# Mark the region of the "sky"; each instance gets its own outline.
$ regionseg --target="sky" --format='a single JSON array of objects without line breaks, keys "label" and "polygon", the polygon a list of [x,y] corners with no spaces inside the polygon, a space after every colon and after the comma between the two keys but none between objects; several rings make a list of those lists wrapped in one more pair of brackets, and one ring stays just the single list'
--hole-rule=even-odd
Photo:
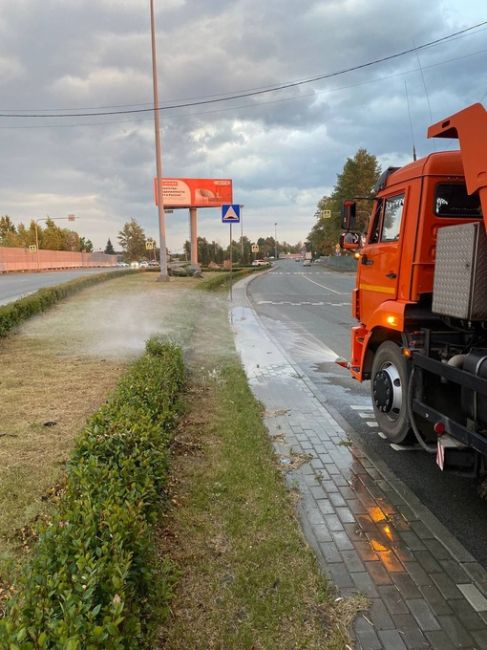
[{"label": "sky", "polygon": [[[420,157],[439,147],[425,138],[427,126],[477,101],[487,105],[487,23],[426,48],[420,47],[487,21],[486,0],[403,0],[224,0],[155,0],[163,177],[232,178],[234,203],[242,205],[242,226],[233,227],[253,240],[276,234],[278,240],[294,243],[305,240],[314,223],[319,198],[330,193],[347,159],[363,148],[377,157],[382,168],[411,161],[413,143]],[[159,241],[158,217],[153,195],[155,159],[149,0],[0,0],[0,215],[8,214],[15,224],[49,216],[61,220],[74,213],[78,221],[64,224],[93,241],[96,250],[103,249],[109,237],[117,249],[117,235],[125,223],[134,217],[149,236]],[[198,209],[198,235],[226,246],[229,233],[218,208]],[[166,214],[166,242],[170,252],[179,252],[190,233],[187,209]],[[442,140],[442,149],[455,145]]]}]

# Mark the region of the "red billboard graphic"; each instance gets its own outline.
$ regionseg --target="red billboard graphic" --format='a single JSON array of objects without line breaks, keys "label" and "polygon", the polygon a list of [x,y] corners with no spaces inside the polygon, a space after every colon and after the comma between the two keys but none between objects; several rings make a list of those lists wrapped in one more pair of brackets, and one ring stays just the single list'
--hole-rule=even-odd
[{"label": "red billboard graphic", "polygon": [[[160,191],[162,192],[164,207],[170,208],[209,207],[218,207],[224,204],[233,204],[232,179],[208,179],[164,178],[160,180]],[[159,193],[157,190],[157,179],[154,177],[154,192],[156,205],[158,205]]]}]

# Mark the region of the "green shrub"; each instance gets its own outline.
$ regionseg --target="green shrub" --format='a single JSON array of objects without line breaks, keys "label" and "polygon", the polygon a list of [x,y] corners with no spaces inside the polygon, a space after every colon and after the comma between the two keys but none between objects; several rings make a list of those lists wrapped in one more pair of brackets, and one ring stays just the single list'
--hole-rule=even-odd
[{"label": "green shrub", "polygon": [[110,398],[89,421],[77,444],[68,466],[67,488],[56,516],[41,532],[40,539],[29,564],[16,601],[11,603],[7,617],[0,624],[0,645],[9,650],[28,650],[42,648],[70,650],[105,650],[149,648],[154,626],[164,614],[170,591],[170,580],[160,577],[160,566],[156,567],[152,525],[157,517],[167,471],[167,443],[178,411],[178,397],[184,381],[184,370],[181,349],[154,339],[147,343],[145,355],[131,367]]},{"label": "green shrub", "polygon": [[52,305],[86,287],[133,272],[130,270],[123,270],[119,271],[107,272],[75,279],[63,284],[48,288],[41,289],[35,293],[27,296],[16,301],[0,307],[0,338],[4,337],[13,329],[32,316],[40,313],[46,310]]},{"label": "green shrub", "polygon": [[248,275],[263,269],[258,267],[249,267],[233,271],[231,274],[227,271],[216,273],[210,277],[205,277],[203,281],[198,286],[198,288],[209,291],[217,290],[226,287],[230,287],[230,278],[233,284],[240,279]]}]

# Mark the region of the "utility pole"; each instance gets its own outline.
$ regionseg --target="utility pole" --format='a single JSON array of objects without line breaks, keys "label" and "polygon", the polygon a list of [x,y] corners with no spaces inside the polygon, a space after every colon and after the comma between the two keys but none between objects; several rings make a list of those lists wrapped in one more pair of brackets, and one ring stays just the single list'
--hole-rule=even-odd
[{"label": "utility pole", "polygon": [[278,223],[276,222],[274,223],[275,229],[275,260],[279,259],[278,258],[278,254],[277,237],[277,227]]},{"label": "utility pole", "polygon": [[166,239],[165,232],[165,216],[162,186],[162,162],[160,138],[160,122],[158,92],[157,75],[156,43],[155,34],[154,0],[150,0],[151,35],[152,53],[153,86],[154,108],[154,119],[155,135],[156,157],[156,169],[157,179],[159,234],[160,242],[160,274],[159,279],[164,282],[169,280],[167,264]]}]

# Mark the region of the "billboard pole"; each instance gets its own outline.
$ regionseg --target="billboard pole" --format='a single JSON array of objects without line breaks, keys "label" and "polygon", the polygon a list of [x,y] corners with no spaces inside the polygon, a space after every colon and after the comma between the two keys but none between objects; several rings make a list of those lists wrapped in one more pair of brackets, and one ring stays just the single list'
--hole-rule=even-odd
[{"label": "billboard pole", "polygon": [[191,252],[191,264],[196,266],[198,263],[198,257],[197,234],[197,207],[190,207],[189,211],[190,213],[190,230]]},{"label": "billboard pole", "polygon": [[166,238],[165,235],[165,217],[163,195],[161,186],[162,176],[162,162],[160,138],[160,122],[158,92],[155,31],[154,8],[154,0],[150,0],[151,35],[152,53],[153,86],[154,108],[154,119],[155,135],[156,157],[157,190],[158,194],[158,215],[159,227],[160,249],[160,274],[159,279],[165,282],[169,280],[167,264]]}]

